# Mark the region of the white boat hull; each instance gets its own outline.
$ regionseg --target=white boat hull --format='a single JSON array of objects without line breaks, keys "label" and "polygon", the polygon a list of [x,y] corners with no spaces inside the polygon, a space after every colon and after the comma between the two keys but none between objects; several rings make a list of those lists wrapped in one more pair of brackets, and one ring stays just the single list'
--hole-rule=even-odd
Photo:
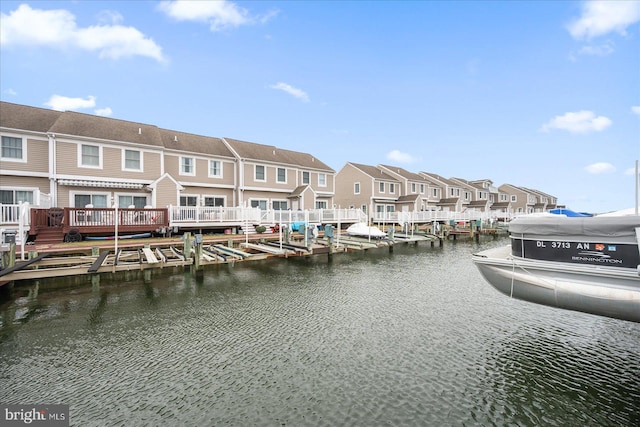
[{"label": "white boat hull", "polygon": [[512,256],[510,245],[474,254],[472,259],[485,279],[500,292],[510,297],[549,306],[595,314],[629,321],[640,322],[640,276],[638,270],[631,268],[609,267],[527,259]]}]

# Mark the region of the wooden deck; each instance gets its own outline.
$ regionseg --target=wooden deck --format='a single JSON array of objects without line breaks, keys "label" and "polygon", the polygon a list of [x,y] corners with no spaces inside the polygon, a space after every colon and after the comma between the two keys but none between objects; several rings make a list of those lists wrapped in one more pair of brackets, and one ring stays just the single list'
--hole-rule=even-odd
[{"label": "wooden deck", "polygon": [[41,242],[46,241],[81,241],[83,236],[113,236],[117,233],[121,236],[129,234],[161,232],[169,227],[169,220],[168,209],[164,208],[133,209],[129,208],[124,209],[102,208],[52,208],[46,209],[32,208],[31,213],[29,234]]}]

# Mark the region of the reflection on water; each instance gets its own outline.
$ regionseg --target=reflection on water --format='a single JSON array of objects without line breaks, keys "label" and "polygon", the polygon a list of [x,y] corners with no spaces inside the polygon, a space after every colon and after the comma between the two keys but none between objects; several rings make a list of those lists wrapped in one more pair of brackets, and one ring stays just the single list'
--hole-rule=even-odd
[{"label": "reflection on water", "polygon": [[440,248],[406,246],[347,254],[271,260],[210,268],[201,279],[188,273],[155,277],[150,284],[138,281],[27,295],[17,298],[2,306],[0,334],[0,402],[70,403],[72,425],[493,425],[640,425],[640,324],[549,308],[506,298],[484,282],[470,260],[470,253],[505,241],[483,243],[451,242]]}]

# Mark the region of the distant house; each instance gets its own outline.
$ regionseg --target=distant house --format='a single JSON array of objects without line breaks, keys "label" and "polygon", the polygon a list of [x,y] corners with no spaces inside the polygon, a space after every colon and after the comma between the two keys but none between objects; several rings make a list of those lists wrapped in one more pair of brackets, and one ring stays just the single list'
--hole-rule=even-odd
[{"label": "distant house", "polygon": [[445,211],[461,212],[471,202],[471,192],[468,190],[464,190],[460,184],[434,173],[424,172],[419,172],[420,175],[424,177],[437,188],[442,189],[442,194],[439,200],[435,203],[438,209]]},{"label": "distant house", "polygon": [[336,176],[336,190],[335,203],[341,207],[350,208],[358,208],[372,216],[375,213],[382,214],[386,212],[395,212],[397,202],[401,194],[401,181],[378,167],[369,165],[347,162]]},{"label": "distant house", "polygon": [[535,212],[535,207],[537,203],[537,197],[528,190],[522,187],[516,186],[512,184],[504,184],[499,187],[500,192],[508,195],[511,209],[514,214],[527,214]]},{"label": "distant house", "polygon": [[379,169],[393,177],[400,183],[400,194],[396,202],[396,210],[401,211],[422,211],[428,209],[429,201],[429,182],[422,176],[418,174],[410,172],[402,168],[388,165],[377,165]]},{"label": "distant house", "polygon": [[491,192],[483,186],[483,181],[479,183],[475,184],[462,178],[450,178],[450,180],[460,185],[464,193],[466,201],[467,195],[470,195],[470,199],[465,208],[482,212],[489,212],[492,203],[491,198]]}]

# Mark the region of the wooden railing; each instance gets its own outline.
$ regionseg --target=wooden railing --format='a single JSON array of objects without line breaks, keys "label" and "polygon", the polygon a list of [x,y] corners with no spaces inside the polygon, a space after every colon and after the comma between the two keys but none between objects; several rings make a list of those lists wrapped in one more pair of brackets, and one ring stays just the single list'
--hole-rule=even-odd
[{"label": "wooden railing", "polygon": [[113,233],[117,224],[120,232],[151,232],[161,228],[169,226],[168,208],[151,208],[137,209],[127,208],[123,209],[107,208],[59,208],[41,209],[31,208],[31,234],[37,234],[40,230],[60,228],[65,233],[72,229],[77,229],[81,234],[100,233]]}]

